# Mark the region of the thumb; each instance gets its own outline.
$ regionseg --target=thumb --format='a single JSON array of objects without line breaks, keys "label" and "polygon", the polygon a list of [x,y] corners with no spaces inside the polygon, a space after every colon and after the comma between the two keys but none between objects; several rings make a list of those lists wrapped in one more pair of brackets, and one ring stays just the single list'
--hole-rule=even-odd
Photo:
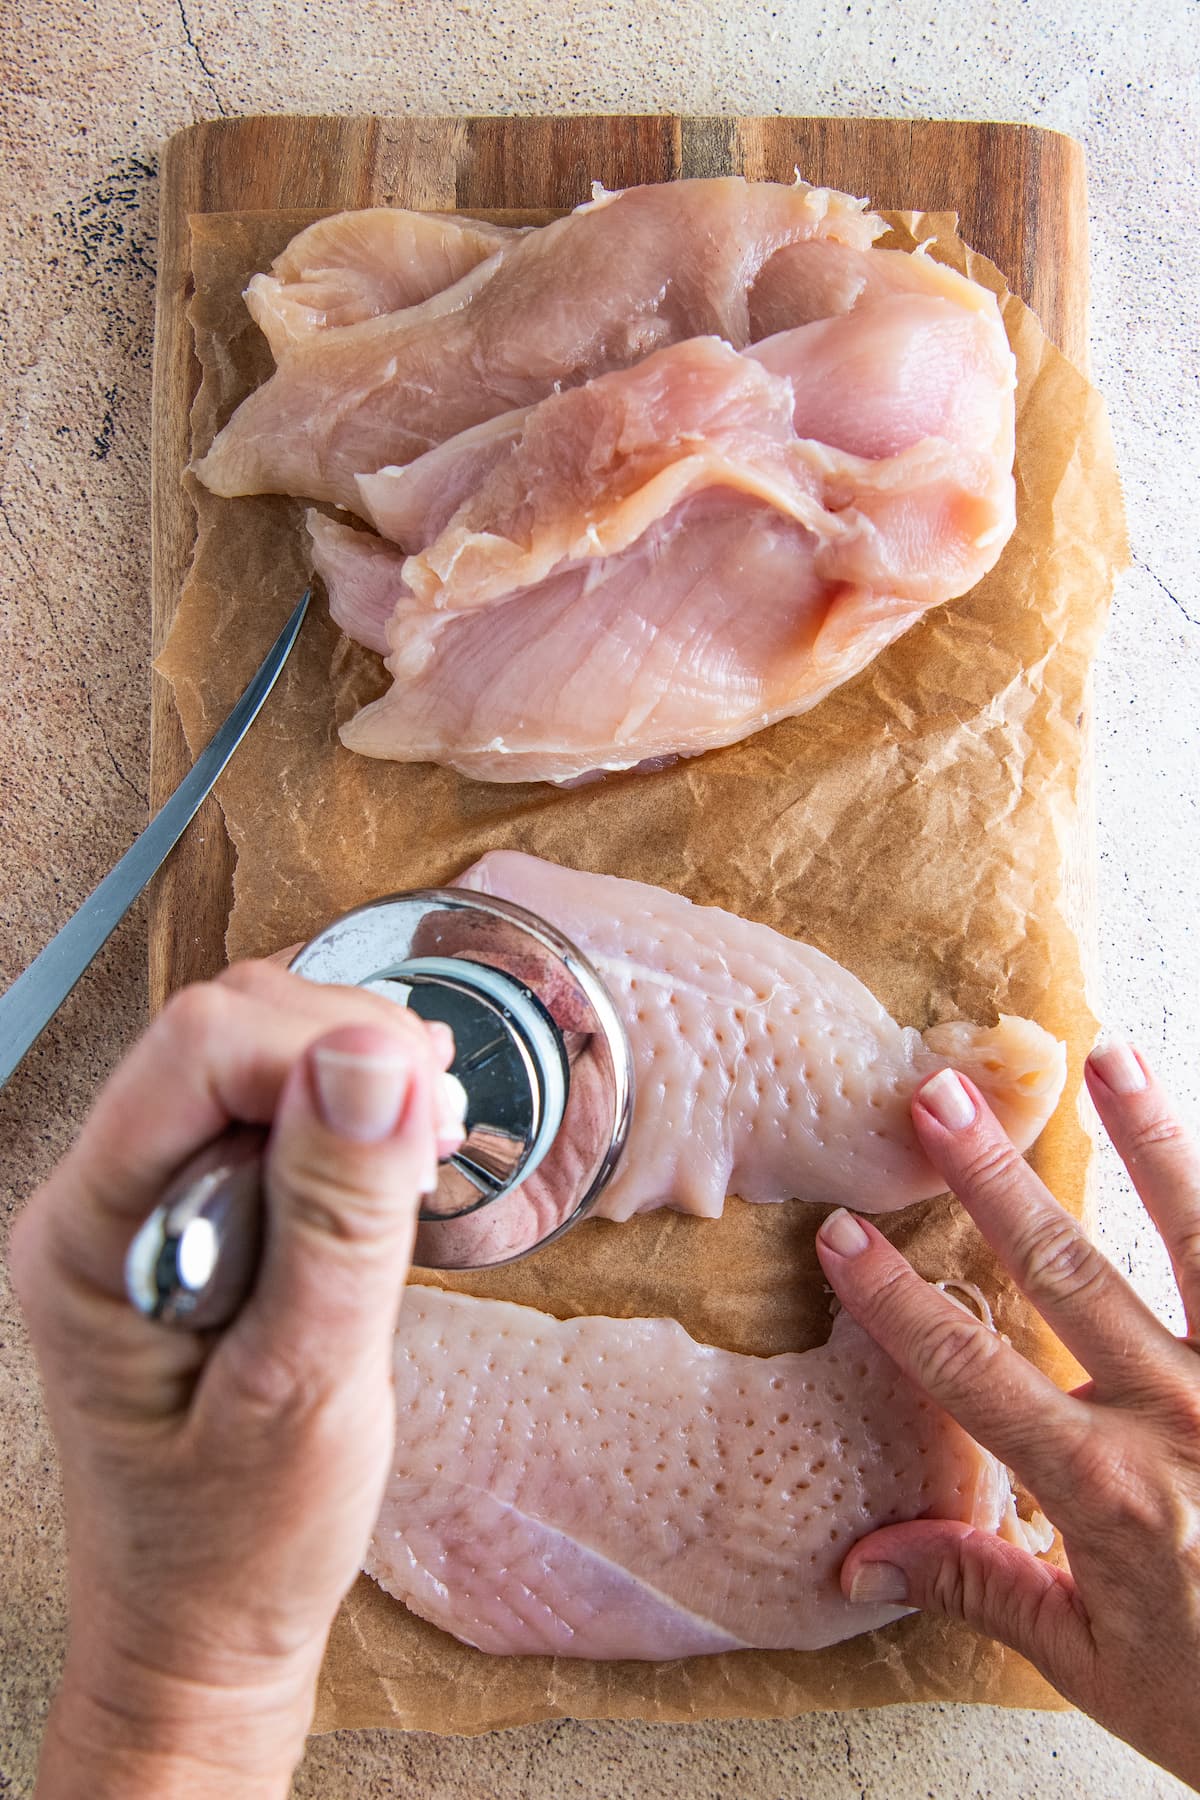
[{"label": "thumb", "polygon": [[1062,1691],[1076,1689],[1094,1653],[1090,1627],[1070,1574],[1036,1558],[1029,1551],[962,1522],[918,1521],[880,1529],[859,1541],[844,1561],[840,1577],[842,1590],[853,1603],[907,1605],[959,1621],[1021,1653]]},{"label": "thumb", "polygon": [[409,1270],[420,1195],[432,1189],[437,1177],[436,1084],[440,1078],[434,1045],[416,1016],[398,1012],[394,1026],[348,1025],[319,1038],[294,1065],[278,1104],[266,1161],[265,1245],[254,1292],[220,1347],[243,1394],[271,1408],[300,1396],[315,1397],[365,1363],[387,1365],[400,1298]]}]

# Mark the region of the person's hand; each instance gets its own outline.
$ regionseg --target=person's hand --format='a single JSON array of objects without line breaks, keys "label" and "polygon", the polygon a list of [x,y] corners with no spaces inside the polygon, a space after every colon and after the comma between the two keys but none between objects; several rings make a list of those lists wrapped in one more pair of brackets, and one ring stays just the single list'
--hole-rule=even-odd
[{"label": "person's hand", "polygon": [[[76,1143],[16,1223],[11,1252],[14,1279],[36,1349],[63,1468],[70,1560],[70,1638],[66,1669],[46,1735],[38,1791],[44,1797],[283,1795],[303,1748],[323,1646],[338,1602],[359,1569],[383,1492],[392,1444],[391,1356],[396,1313],[409,1266],[419,1196],[462,1135],[441,1076],[454,1053],[450,1033],[369,992],[319,986],[264,963],[241,965],[172,999],[106,1086]],[[124,1299],[123,1258],[133,1233],[188,1156],[232,1121],[274,1122],[266,1164],[266,1239],[257,1285],[224,1335],[179,1333],[137,1315]]]},{"label": "person's hand", "polygon": [[[843,1211],[830,1215],[817,1235],[821,1264],[838,1297],[910,1377],[1013,1470],[1063,1536],[1070,1574],[964,1524],[927,1520],[881,1529],[859,1541],[842,1564],[841,1585],[850,1600],[904,1602],[960,1620],[1021,1652],[1064,1696],[1149,1757],[1200,1786],[1200,1719],[1195,1692],[1200,1664],[1200,1361],[1193,1341],[1178,1339],[1153,1315],[1016,1153],[971,1082],[946,1070],[923,1084],[911,1112],[924,1150],[1033,1304],[1092,1378],[1073,1394],[1064,1394],[999,1337],[925,1282],[874,1228]],[[1091,1056],[1086,1079],[1097,1110],[1172,1258],[1190,1333],[1200,1328],[1200,1161],[1141,1056],[1115,1044]]]}]

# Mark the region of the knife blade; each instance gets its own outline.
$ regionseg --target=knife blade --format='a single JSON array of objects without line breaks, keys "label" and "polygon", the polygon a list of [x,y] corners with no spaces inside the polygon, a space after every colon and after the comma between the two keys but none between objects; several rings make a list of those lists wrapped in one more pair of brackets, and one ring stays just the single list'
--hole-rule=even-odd
[{"label": "knife blade", "polygon": [[311,598],[311,588],[304,593],[246,689],[179,786],[117,864],[0,999],[0,1088],[4,1085],[135,900],[170,853],[213,786],[270,693],[297,638]]}]

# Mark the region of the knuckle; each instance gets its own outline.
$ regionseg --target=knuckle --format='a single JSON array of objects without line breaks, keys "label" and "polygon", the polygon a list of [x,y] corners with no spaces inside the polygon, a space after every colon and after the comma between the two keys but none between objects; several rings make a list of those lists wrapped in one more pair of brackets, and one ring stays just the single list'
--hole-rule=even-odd
[{"label": "knuckle", "polygon": [[1189,1284],[1200,1280],[1200,1226],[1185,1228],[1173,1237],[1171,1243],[1171,1256],[1181,1280]]},{"label": "knuckle", "polygon": [[182,1047],[193,1053],[207,1044],[226,1035],[231,1021],[227,993],[216,982],[194,983],[170,996],[151,1029],[174,1048]]},{"label": "knuckle", "polygon": [[[1024,1621],[1024,1640],[1031,1646],[1054,1642],[1061,1634],[1064,1616],[1063,1591],[1056,1582],[1050,1581],[1030,1593],[1016,1615],[1018,1621]],[[1008,1597],[1002,1593],[998,1598],[1002,1605]]]},{"label": "knuckle", "polygon": [[1179,1121],[1169,1114],[1160,1113],[1136,1122],[1123,1134],[1124,1160],[1128,1163],[1147,1157],[1152,1157],[1165,1150],[1171,1151],[1185,1148],[1188,1143],[1187,1135]]},{"label": "knuckle", "polygon": [[926,1328],[921,1345],[920,1360],[924,1381],[934,1393],[967,1392],[977,1387],[992,1366],[1001,1341],[984,1325],[966,1316],[945,1318]]},{"label": "knuckle", "polygon": [[223,1374],[230,1401],[240,1412],[262,1420],[264,1424],[290,1431],[318,1406],[324,1395],[314,1379],[310,1364],[295,1348],[267,1340],[260,1334],[233,1333],[223,1347]]},{"label": "knuckle", "polygon": [[1161,1532],[1165,1526],[1163,1497],[1144,1473],[1144,1458],[1138,1455],[1136,1446],[1093,1432],[1065,1450],[1065,1464],[1075,1505],[1085,1512],[1093,1533],[1133,1527],[1141,1531]]},{"label": "knuckle", "polygon": [[355,1243],[373,1235],[368,1229],[368,1210],[361,1200],[356,1204],[343,1193],[333,1194],[327,1190],[301,1183],[292,1188],[288,1196],[288,1211],[290,1220],[294,1225],[318,1238],[340,1243]]},{"label": "knuckle", "polygon": [[230,965],[215,978],[215,984],[224,990],[250,998],[260,998],[278,991],[280,970],[265,960],[243,960]]},{"label": "knuckle", "polygon": [[907,1313],[906,1300],[911,1290],[909,1284],[920,1280],[907,1264],[901,1261],[884,1268],[872,1292],[861,1301],[856,1301],[856,1308],[866,1323],[879,1329],[882,1334],[893,1340],[904,1327]]},{"label": "knuckle", "polygon": [[364,1185],[351,1185],[344,1180],[335,1183],[304,1172],[286,1175],[282,1180],[280,1198],[288,1226],[318,1241],[322,1246],[377,1246],[395,1234],[402,1221],[408,1222],[414,1207],[398,1205],[399,1194],[384,1196]]},{"label": "knuckle", "polygon": [[995,1542],[989,1533],[968,1529],[946,1545],[930,1576],[929,1596],[936,1608],[950,1617],[993,1626],[1011,1611],[1012,1597],[1004,1566],[994,1554]]},{"label": "knuckle", "polygon": [[406,1005],[401,1005],[384,995],[356,989],[364,1004],[364,1016],[373,1019],[410,1040],[413,1047],[420,1047],[427,1042],[427,1026],[419,1015]]},{"label": "knuckle", "polygon": [[930,1590],[930,1600],[935,1608],[950,1618],[962,1619],[966,1616],[968,1603],[967,1582],[964,1562],[958,1554],[942,1558],[935,1570]]},{"label": "knuckle", "polygon": [[1181,1386],[1172,1392],[1167,1402],[1168,1419],[1172,1432],[1186,1446],[1186,1453],[1193,1466],[1200,1460],[1200,1383],[1194,1382]]},{"label": "knuckle", "polygon": [[1024,1174],[1026,1167],[1023,1157],[1008,1140],[1002,1138],[986,1144],[967,1161],[959,1178],[960,1184],[977,1193],[984,1193],[997,1187],[1010,1184],[1015,1177]]},{"label": "knuckle", "polygon": [[1023,1286],[1031,1298],[1074,1299],[1102,1286],[1108,1274],[1108,1265],[1102,1255],[1068,1216],[1040,1220],[1016,1247],[1015,1257]]},{"label": "knuckle", "polygon": [[1144,1416],[1157,1422],[1179,1460],[1193,1470],[1200,1468],[1200,1367],[1194,1338],[1183,1338],[1175,1341],[1175,1354],[1158,1362],[1138,1401]]}]

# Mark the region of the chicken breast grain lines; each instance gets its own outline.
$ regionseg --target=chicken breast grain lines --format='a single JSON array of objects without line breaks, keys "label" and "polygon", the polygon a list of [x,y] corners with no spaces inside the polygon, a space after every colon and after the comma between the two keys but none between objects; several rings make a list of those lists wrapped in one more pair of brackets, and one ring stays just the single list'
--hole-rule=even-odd
[{"label": "chicken breast grain lines", "polygon": [[360,508],[385,534],[414,548],[410,556],[313,512],[308,525],[335,619],[351,635],[385,653],[394,687],[342,728],[343,743],[372,756],[447,763],[480,779],[562,781],[716,747],[811,706],[865,665],[930,606],[973,585],[1013,528],[1011,356],[999,327],[938,295],[901,294],[852,314],[796,328],[741,354],[713,337],[696,338],[457,437],[408,466],[359,477]]},{"label": "chicken breast grain lines", "polygon": [[586,1317],[563,1321],[525,1307],[411,1286],[404,1297],[395,1353],[396,1441],[393,1469],[366,1563],[367,1573],[421,1616],[480,1649],[494,1653],[659,1660],[748,1648],[815,1649],[895,1621],[905,1608],[847,1603],[837,1573],[851,1543],[878,1526],[928,1513],[1043,1548],[1046,1534],[1019,1521],[1004,1468],[913,1387],[849,1315],[839,1314],[825,1346],[764,1359],[697,1344],[675,1320]]},{"label": "chicken breast grain lines", "polygon": [[[280,359],[276,375],[242,405],[196,470],[219,493],[283,490],[332,501],[373,522],[382,537],[310,514],[315,560],[343,629],[386,656],[394,688],[342,728],[343,742],[372,757],[443,762],[479,779],[565,781],[699,753],[810,707],[864,666],[929,607],[965,591],[993,564],[1013,528],[1013,363],[993,296],[928,258],[872,248],[884,223],[831,191],[735,179],[671,184],[607,195],[544,229],[513,233],[399,213],[345,215],[304,232],[248,296]],[[455,285],[432,292],[433,272],[467,266]],[[393,256],[408,257],[406,285],[386,276]],[[412,303],[386,312],[402,290]]]},{"label": "chicken breast grain lines", "polygon": [[[414,307],[363,318],[345,327],[310,331],[281,355],[276,374],[246,400],[196,467],[201,478],[220,495],[283,491],[356,508],[356,475],[413,459],[457,432],[605,372],[629,366],[654,349],[710,332],[740,347],[752,339],[751,303],[754,280],[775,253],[803,239],[829,235],[866,249],[883,227],[857,202],[822,190],[731,180],[670,183],[601,196],[558,222],[512,238],[453,285]],[[332,227],[319,251],[323,264],[332,256]]]},{"label": "chicken breast grain lines", "polygon": [[344,326],[418,305],[453,287],[465,274],[523,233],[505,227],[468,219],[382,207],[329,216],[300,232],[276,260],[270,273],[254,276],[244,296],[250,313],[264,334],[278,363],[288,351],[328,328]]}]

